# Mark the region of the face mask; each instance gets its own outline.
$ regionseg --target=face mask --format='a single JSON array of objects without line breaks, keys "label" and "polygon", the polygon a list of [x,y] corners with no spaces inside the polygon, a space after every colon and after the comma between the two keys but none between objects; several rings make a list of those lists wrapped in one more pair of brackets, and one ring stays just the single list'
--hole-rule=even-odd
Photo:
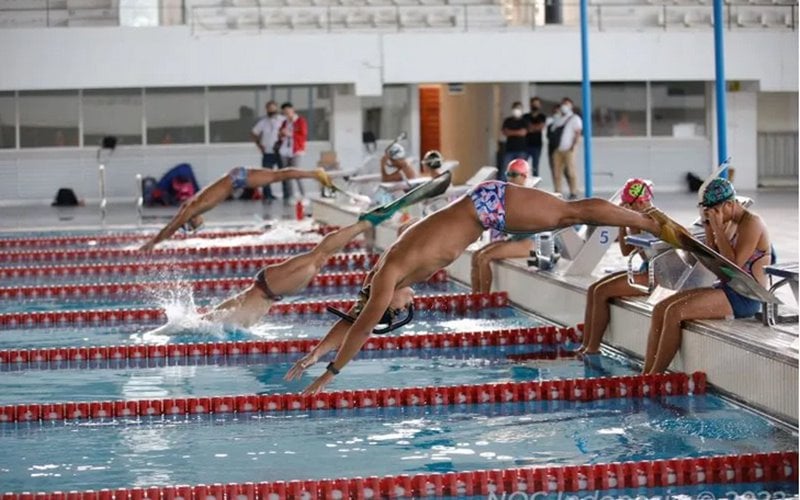
[{"label": "face mask", "polygon": [[540,106],[538,105],[532,105],[531,108],[532,111],[537,112],[540,110]]},{"label": "face mask", "polygon": [[273,117],[277,115],[277,111],[268,111],[267,114],[269,117]]},{"label": "face mask", "polygon": [[572,109],[570,105],[568,104],[562,104],[560,109],[562,114],[568,114],[571,110]]},{"label": "face mask", "polygon": [[520,118],[522,115],[523,114],[521,109],[517,108],[513,108],[515,109],[512,109],[512,116],[514,116],[516,118]]}]

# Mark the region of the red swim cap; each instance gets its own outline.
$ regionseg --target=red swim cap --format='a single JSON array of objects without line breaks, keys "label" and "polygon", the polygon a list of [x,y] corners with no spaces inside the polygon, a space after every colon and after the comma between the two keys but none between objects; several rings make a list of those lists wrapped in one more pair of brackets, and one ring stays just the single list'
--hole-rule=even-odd
[{"label": "red swim cap", "polygon": [[652,182],[648,180],[637,178],[632,178],[627,181],[622,190],[621,197],[623,203],[631,204],[638,200],[643,201],[651,201],[653,197]]},{"label": "red swim cap", "polygon": [[507,172],[512,172],[528,176],[530,170],[528,162],[526,160],[517,158],[511,161],[507,166]]}]

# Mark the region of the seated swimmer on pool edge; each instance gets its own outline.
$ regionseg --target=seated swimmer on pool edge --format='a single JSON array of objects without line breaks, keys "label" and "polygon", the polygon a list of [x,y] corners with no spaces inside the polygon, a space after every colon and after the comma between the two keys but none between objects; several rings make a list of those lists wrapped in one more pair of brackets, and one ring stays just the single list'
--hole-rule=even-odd
[{"label": "seated swimmer on pool edge", "polygon": [[[370,295],[357,319],[344,333],[337,356],[325,372],[306,388],[305,394],[316,393],[323,389],[333,378],[359,351],[395,297],[395,292],[427,278],[459,257],[469,245],[478,239],[483,231],[490,228],[509,233],[533,233],[578,224],[626,226],[650,232],[673,244],[677,243],[674,232],[671,227],[661,225],[650,217],[615,205],[605,200],[593,198],[574,201],[565,201],[541,190],[510,185],[499,181],[488,181],[478,185],[465,195],[444,208],[431,214],[414,224],[385,251],[367,279],[370,289]],[[291,371],[295,376],[310,364],[294,366]]]}]

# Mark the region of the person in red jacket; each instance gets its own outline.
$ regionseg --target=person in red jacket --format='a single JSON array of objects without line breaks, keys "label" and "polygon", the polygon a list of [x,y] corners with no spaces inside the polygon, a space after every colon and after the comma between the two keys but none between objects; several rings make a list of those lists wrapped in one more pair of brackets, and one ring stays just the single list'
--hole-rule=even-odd
[{"label": "person in red jacket", "polygon": [[[278,152],[282,160],[281,168],[292,167],[299,168],[301,160],[305,153],[308,134],[308,128],[307,121],[301,116],[296,113],[291,102],[284,102],[281,107],[285,119],[279,130]],[[283,196],[284,203],[290,203],[292,196],[292,188],[289,180],[282,182]],[[302,185],[299,180],[296,180],[301,196],[305,195]]]}]

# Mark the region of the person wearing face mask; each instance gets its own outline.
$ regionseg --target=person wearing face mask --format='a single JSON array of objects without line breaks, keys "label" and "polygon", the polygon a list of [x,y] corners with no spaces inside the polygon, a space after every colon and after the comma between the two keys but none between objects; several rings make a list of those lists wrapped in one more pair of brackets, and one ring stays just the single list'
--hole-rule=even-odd
[{"label": "person wearing face mask", "polygon": [[[262,155],[261,168],[273,169],[281,167],[281,159],[279,155],[275,150],[275,147],[278,142],[280,128],[285,118],[278,111],[278,106],[276,102],[272,100],[266,103],[266,116],[262,117],[254,126],[251,131],[251,136]],[[270,186],[266,184],[263,188],[264,199],[270,201],[277,199],[272,193]]]},{"label": "person wearing face mask", "polygon": [[574,113],[572,99],[564,98],[561,103],[560,109],[561,117],[553,133],[558,146],[553,155],[554,177],[554,187],[556,193],[561,193],[562,181],[562,176],[566,176],[569,189],[569,199],[577,199],[577,177],[575,163],[575,150],[582,134],[583,126],[581,117]]},{"label": "person wearing face mask", "polygon": [[527,142],[526,137],[528,133],[528,124],[523,115],[523,111],[521,102],[513,102],[511,116],[504,119],[502,126],[502,133],[506,137],[505,148],[505,152],[498,176],[501,180],[505,181],[506,177],[505,173],[507,165],[516,159],[526,159],[527,155]]},{"label": "person wearing face mask", "polygon": [[544,130],[547,117],[541,110],[541,101],[537,96],[530,99],[530,112],[523,116],[527,123],[528,131],[526,138],[528,155],[532,169],[532,176],[539,177],[539,164],[542,147],[542,131]]}]

